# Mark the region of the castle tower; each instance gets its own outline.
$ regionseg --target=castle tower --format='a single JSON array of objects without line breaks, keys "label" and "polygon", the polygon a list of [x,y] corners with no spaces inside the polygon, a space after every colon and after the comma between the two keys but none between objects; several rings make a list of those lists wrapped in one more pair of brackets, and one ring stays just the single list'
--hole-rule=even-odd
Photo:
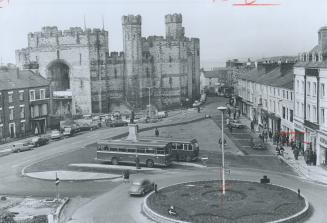
[{"label": "castle tower", "polygon": [[184,28],[182,25],[182,15],[180,14],[169,14],[165,16],[166,32],[166,38],[178,39],[182,39],[184,36]]},{"label": "castle tower", "polygon": [[327,58],[327,26],[323,27],[321,27],[318,32],[318,43],[320,48],[322,52],[323,60],[326,60]]},{"label": "castle tower", "polygon": [[127,101],[135,105],[140,104],[140,87],[139,78],[142,73],[142,43],[141,20],[141,16],[139,15],[133,16],[135,15],[122,16],[123,36],[123,45],[125,60],[125,65],[126,91],[125,93]]}]

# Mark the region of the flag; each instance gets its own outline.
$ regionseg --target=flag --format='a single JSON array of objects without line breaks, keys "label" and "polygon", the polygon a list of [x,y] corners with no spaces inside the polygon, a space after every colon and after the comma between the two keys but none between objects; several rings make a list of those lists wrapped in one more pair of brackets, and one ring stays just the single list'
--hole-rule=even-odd
[{"label": "flag", "polygon": [[0,0],[0,8],[4,8],[5,7],[9,4],[9,0]]},{"label": "flag", "polygon": [[56,186],[58,186],[60,182],[60,181],[57,175],[57,171],[56,173],[56,177],[55,182]]}]

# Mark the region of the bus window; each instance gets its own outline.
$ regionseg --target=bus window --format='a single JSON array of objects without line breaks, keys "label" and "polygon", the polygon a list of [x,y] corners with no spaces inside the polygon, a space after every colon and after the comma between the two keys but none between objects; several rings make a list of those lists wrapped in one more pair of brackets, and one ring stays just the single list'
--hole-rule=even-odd
[{"label": "bus window", "polygon": [[157,148],[157,154],[165,154],[164,148]]},{"label": "bus window", "polygon": [[170,154],[171,152],[171,147],[166,147],[165,150],[165,154]]},{"label": "bus window", "polygon": [[141,153],[145,153],[145,149],[144,148],[140,148],[136,150],[138,151],[136,152]]},{"label": "bus window", "polygon": [[126,149],[124,148],[119,148],[119,152],[126,152]]},{"label": "bus window", "polygon": [[177,144],[176,143],[172,143],[172,150],[176,150]]},{"label": "bus window", "polygon": [[135,153],[136,151],[136,149],[128,149],[127,151],[130,153]]},{"label": "bus window", "polygon": [[118,151],[118,149],[116,148],[110,148],[110,151]]},{"label": "bus window", "polygon": [[189,145],[187,144],[183,144],[184,146],[184,150],[187,151],[189,147]]},{"label": "bus window", "polygon": [[175,143],[177,144],[177,150],[183,150],[183,144],[179,143]]},{"label": "bus window", "polygon": [[100,152],[102,149],[101,144],[100,146],[99,144],[97,148]]},{"label": "bus window", "polygon": [[147,150],[146,148],[146,153],[154,154],[154,149],[152,148],[148,148]]},{"label": "bus window", "polygon": [[108,146],[104,146],[103,149],[103,150],[108,151],[109,150]]}]

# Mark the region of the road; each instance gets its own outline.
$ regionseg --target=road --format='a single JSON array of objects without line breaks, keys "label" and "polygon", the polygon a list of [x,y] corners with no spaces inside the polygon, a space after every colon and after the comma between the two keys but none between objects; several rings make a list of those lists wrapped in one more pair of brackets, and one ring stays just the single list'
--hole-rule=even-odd
[{"label": "road", "polygon": [[[55,197],[55,182],[32,179],[20,175],[23,168],[40,168],[44,170],[56,168],[61,169],[70,162],[77,162],[86,160],[93,156],[92,147],[85,146],[95,142],[99,139],[107,138],[127,131],[126,126],[113,129],[102,129],[49,144],[31,151],[0,157],[1,166],[0,173],[0,189],[3,194],[43,197]],[[257,181],[264,175],[268,175],[273,183],[289,187],[295,189],[300,188],[302,193],[306,196],[313,207],[314,211],[308,222],[325,222],[325,205],[327,201],[327,186],[313,183],[300,178],[287,166],[279,162],[272,151],[253,151],[244,143],[248,137],[248,129],[232,131],[235,134],[226,133],[246,156],[226,155],[226,162],[230,163],[229,167],[232,173],[226,179],[252,180]],[[127,192],[128,185],[116,181],[105,180],[101,181],[67,182],[60,182],[60,192],[62,196],[74,197],[86,197],[94,200],[81,207],[77,211],[73,210],[72,219],[77,219],[81,222],[108,222],[108,218],[112,222],[152,222],[141,213],[142,198],[128,197]],[[131,177],[147,177],[156,181],[160,187],[181,182],[219,178],[218,160],[207,168],[170,168],[158,174],[144,175],[138,174]],[[217,98],[209,98],[208,103],[198,116],[203,116],[204,112],[211,115],[218,126],[221,126],[217,106],[225,104],[227,99]],[[178,122],[177,115],[171,122]],[[219,152],[212,154],[219,158]],[[68,220],[71,216],[66,216]]]}]

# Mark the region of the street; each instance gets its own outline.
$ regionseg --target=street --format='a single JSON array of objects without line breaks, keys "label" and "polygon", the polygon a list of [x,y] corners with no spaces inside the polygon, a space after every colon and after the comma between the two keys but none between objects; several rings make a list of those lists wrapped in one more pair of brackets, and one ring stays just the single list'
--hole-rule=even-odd
[{"label": "street", "polygon": [[[2,166],[0,173],[1,180],[0,187],[2,194],[20,196],[55,197],[55,186],[54,181],[49,181],[33,179],[21,175],[22,171],[39,171],[71,169],[68,165],[72,163],[96,163],[94,160],[96,148],[94,143],[99,139],[106,138],[128,131],[126,126],[112,129],[102,129],[52,143],[34,150],[16,154],[12,154],[0,158]],[[324,212],[323,204],[327,202],[326,186],[308,181],[297,176],[290,167],[283,163],[274,155],[274,151],[254,151],[245,143],[249,136],[249,128],[234,130],[231,135],[226,127],[225,132],[244,155],[240,155],[229,153],[225,156],[228,170],[226,174],[227,179],[234,179],[258,181],[263,175],[267,175],[274,184],[281,185],[294,189],[301,188],[303,195],[307,197],[314,210],[313,215],[309,218],[310,222],[323,222]],[[73,200],[81,197],[95,199],[81,207],[67,205],[65,213],[69,213],[73,216],[64,216],[65,221],[71,218],[80,222],[107,222],[106,219],[111,219],[111,222],[151,222],[141,213],[141,205],[144,198],[129,197],[127,193],[128,184],[122,184],[120,180],[96,180],[92,181],[62,181],[59,188],[61,196],[69,197]],[[158,173],[140,173],[131,175],[131,179],[144,177],[155,181],[159,188],[165,186],[181,182],[210,179],[220,179],[220,152],[218,147],[205,150],[200,150],[202,155],[209,155],[208,168],[174,166],[164,169]],[[215,123],[221,126],[218,117],[217,106],[227,103],[224,98],[215,97],[210,99],[198,115],[210,114]]]}]

